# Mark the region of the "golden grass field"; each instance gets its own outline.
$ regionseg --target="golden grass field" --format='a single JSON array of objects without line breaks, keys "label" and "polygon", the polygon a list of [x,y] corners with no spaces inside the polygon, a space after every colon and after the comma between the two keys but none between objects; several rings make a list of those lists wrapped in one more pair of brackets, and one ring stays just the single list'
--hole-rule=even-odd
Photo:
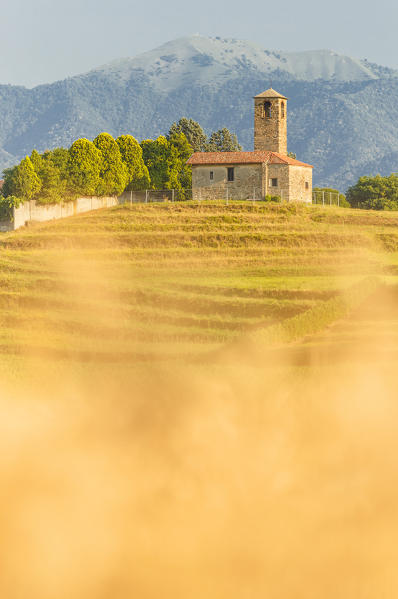
[{"label": "golden grass field", "polygon": [[397,595],[398,453],[398,379],[398,214],[288,204],[189,202],[121,206],[44,224],[37,224],[0,236],[0,393],[1,564],[0,595],[8,599],[126,599],[260,599],[389,599]]},{"label": "golden grass field", "polygon": [[296,205],[268,206],[257,203],[238,203],[227,206],[221,203],[192,203],[124,206],[30,227],[1,237],[0,349],[4,357],[16,364],[24,358],[43,357],[57,361],[99,362],[103,363],[184,360],[219,349],[250,331],[263,328],[301,314],[330,299],[368,275],[378,275],[393,278],[398,272],[398,220],[395,214],[301,207]]}]

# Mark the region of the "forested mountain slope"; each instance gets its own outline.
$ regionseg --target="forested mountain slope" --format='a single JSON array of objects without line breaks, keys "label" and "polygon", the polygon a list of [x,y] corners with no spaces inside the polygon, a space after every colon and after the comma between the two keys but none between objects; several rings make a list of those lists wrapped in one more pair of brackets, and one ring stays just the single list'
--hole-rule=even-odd
[{"label": "forested mountain slope", "polygon": [[339,55],[329,50],[294,53],[272,52],[248,42],[194,36],[176,40],[135,58],[123,59],[81,75],[31,89],[6,85],[0,85],[0,168],[12,164],[36,147],[40,151],[62,145],[67,146],[78,137],[94,138],[101,130],[116,135],[129,132],[139,139],[151,137],[167,132],[172,122],[184,116],[198,120],[207,131],[226,126],[236,132],[245,149],[252,149],[252,96],[271,86],[290,97],[288,136],[289,150],[296,152],[299,158],[315,165],[315,183],[335,186],[344,189],[363,174],[387,174],[398,169],[398,72],[362,61]]}]

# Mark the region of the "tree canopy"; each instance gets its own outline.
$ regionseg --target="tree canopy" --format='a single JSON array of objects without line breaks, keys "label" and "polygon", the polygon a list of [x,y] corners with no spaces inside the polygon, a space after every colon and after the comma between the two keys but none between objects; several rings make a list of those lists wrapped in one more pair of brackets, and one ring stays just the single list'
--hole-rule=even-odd
[{"label": "tree canopy", "polygon": [[144,140],[141,144],[144,161],[148,168],[153,189],[178,189],[189,188],[191,185],[191,171],[186,162],[192,153],[192,149],[186,137],[183,133],[172,134],[168,140],[165,136],[160,136],[155,140]]},{"label": "tree canopy", "polygon": [[69,150],[68,162],[67,166],[70,186],[76,192],[83,195],[94,195],[97,193],[100,181],[100,174],[103,162],[101,154],[93,142],[83,138],[75,141]]},{"label": "tree canopy", "polygon": [[174,164],[173,172],[175,185],[171,185],[175,189],[187,189],[192,187],[192,175],[190,166],[186,164],[187,161],[192,154],[192,147],[184,133],[178,133],[170,136],[169,141],[173,152]]},{"label": "tree canopy", "polygon": [[31,153],[31,160],[35,170],[41,182],[40,201],[43,203],[56,203],[64,199],[67,193],[68,174],[67,170],[67,166],[69,154],[67,149],[62,148],[58,148],[51,151],[48,150],[41,155],[35,150]]},{"label": "tree canopy", "polygon": [[24,200],[35,199],[42,203],[53,203],[71,199],[81,195],[119,195],[125,190],[164,189],[190,189],[192,184],[191,169],[186,162],[194,151],[232,151],[241,150],[237,137],[226,128],[213,132],[208,140],[203,128],[196,121],[184,117],[172,125],[167,136],[161,135],[154,140],[148,139],[140,143],[131,135],[120,135],[116,140],[108,133],[100,133],[93,141],[83,138],[76,140],[69,149],[57,148],[39,153],[36,149],[19,164],[4,171],[4,183],[1,194],[5,197],[14,197]]},{"label": "tree canopy", "polygon": [[227,152],[240,151],[243,149],[239,143],[236,135],[231,133],[226,127],[212,133],[207,144],[206,150],[210,152]]},{"label": "tree canopy", "polygon": [[203,129],[199,123],[190,118],[183,117],[177,123],[173,123],[168,134],[168,139],[170,139],[178,134],[183,133],[192,149],[193,152],[199,152],[206,151],[207,137]]},{"label": "tree canopy", "polygon": [[194,152],[216,152],[241,151],[242,149],[238,141],[236,134],[231,133],[226,127],[212,133],[208,139],[203,129],[199,123],[190,118],[183,117],[177,123],[173,123],[167,137],[169,140],[177,134],[183,133],[187,139],[189,144]]},{"label": "tree canopy", "polygon": [[101,133],[94,139],[93,143],[100,154],[100,166],[99,179],[96,191],[97,195],[120,195],[126,187],[128,180],[128,175],[127,168],[122,159],[118,144],[110,134],[106,133]]},{"label": "tree canopy", "polygon": [[143,152],[141,147],[137,140],[131,135],[123,135],[118,137],[116,141],[118,145],[121,157],[126,167],[127,175],[127,190],[138,190],[147,189],[150,187],[151,183],[148,169],[143,160]]},{"label": "tree canopy", "polygon": [[34,198],[39,192],[42,185],[40,179],[36,173],[30,158],[27,155],[20,163],[20,164],[4,171],[5,180],[3,188],[3,194],[7,196],[15,196],[24,200],[29,200]]},{"label": "tree canopy", "polygon": [[357,183],[349,188],[347,192],[347,199],[352,207],[357,208],[383,210],[398,210],[398,175],[392,174],[386,177],[379,175],[373,177],[367,176],[360,177]]}]

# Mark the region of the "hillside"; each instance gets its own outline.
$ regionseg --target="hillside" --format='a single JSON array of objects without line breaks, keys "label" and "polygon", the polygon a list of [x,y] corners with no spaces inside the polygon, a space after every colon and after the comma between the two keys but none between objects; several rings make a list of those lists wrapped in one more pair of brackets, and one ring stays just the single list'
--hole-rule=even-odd
[{"label": "hillside", "polygon": [[398,587],[395,553],[395,488],[397,443],[398,213],[382,213],[290,204],[190,202],[125,205],[0,234],[0,429],[3,520],[0,549],[5,556],[0,583],[2,597],[102,599],[106,597],[243,599],[249,596],[272,599],[345,598],[395,595],[389,591]]},{"label": "hillside", "polygon": [[1,237],[0,350],[3,356],[44,357],[51,359],[106,363],[184,360],[209,355],[256,329],[264,330],[298,316],[334,298],[367,276],[377,274],[398,274],[393,252],[398,250],[398,217],[394,214],[291,205],[267,206],[257,203],[198,203],[125,205],[44,224],[38,224]]},{"label": "hillside", "polygon": [[172,122],[183,116],[191,117],[200,122],[207,132],[225,126],[235,131],[246,149],[252,149],[252,96],[271,85],[289,97],[289,148],[303,160],[315,165],[315,183],[331,185],[343,189],[363,174],[389,173],[397,170],[398,146],[398,89],[395,71],[325,50],[295,53],[273,52],[251,43],[237,40],[195,36],[176,40],[142,55],[117,61],[76,77],[30,89],[6,85],[0,85],[0,164],[2,168],[15,162],[35,148],[42,151],[59,145],[67,146],[79,136],[93,138],[104,129],[115,136],[124,133],[131,133],[139,139],[151,137],[167,132]]}]

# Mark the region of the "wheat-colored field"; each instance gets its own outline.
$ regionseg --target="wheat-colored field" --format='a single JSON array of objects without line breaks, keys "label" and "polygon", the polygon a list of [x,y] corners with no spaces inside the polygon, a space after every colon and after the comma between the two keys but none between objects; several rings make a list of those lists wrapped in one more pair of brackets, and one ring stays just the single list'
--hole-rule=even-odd
[{"label": "wheat-colored field", "polygon": [[15,362],[36,357],[57,361],[65,360],[94,363],[188,360],[201,354],[205,357],[249,331],[270,326],[301,314],[333,298],[365,277],[371,275],[394,276],[397,271],[392,250],[398,249],[398,219],[396,215],[289,205],[269,206],[258,203],[188,203],[123,206],[31,227],[0,237],[0,281],[0,352]]},{"label": "wheat-colored field", "polygon": [[0,596],[9,599],[126,599],[225,599],[367,599],[396,597],[398,591],[396,530],[398,522],[397,437],[398,275],[398,215],[330,208],[254,203],[186,203],[122,206],[27,228],[0,237],[0,409],[1,555]]}]

